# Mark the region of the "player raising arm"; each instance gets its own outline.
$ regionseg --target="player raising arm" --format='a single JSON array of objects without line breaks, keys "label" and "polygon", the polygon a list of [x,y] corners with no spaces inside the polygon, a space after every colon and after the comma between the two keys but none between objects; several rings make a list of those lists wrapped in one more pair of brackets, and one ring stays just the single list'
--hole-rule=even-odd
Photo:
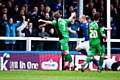
[{"label": "player raising arm", "polygon": [[68,24],[69,24],[71,20],[72,22],[72,20],[76,14],[74,13],[72,13],[69,19],[63,19],[62,20],[61,15],[59,11],[56,11],[53,16],[54,18],[54,20],[52,21],[48,21],[40,19],[39,22],[45,22],[45,23],[53,25],[56,29],[59,37],[59,41],[61,46],[60,46],[63,53],[63,58],[65,62],[64,70],[65,69],[69,68],[68,67],[68,66],[69,61],[72,67],[71,68],[72,70],[74,67],[73,63],[72,62],[72,58],[70,54],[69,53],[69,45],[68,47],[69,35]]}]

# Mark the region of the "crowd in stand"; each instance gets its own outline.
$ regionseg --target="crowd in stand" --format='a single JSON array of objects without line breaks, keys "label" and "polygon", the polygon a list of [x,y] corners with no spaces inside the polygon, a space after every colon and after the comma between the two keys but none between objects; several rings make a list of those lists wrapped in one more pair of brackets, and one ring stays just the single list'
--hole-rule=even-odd
[{"label": "crowd in stand", "polygon": [[[53,18],[52,16],[54,12],[58,10],[62,11],[63,7],[62,4],[62,0],[0,0],[0,36],[13,37],[17,37],[15,36],[22,37],[58,37],[57,33],[55,29],[52,25],[50,25],[43,23],[39,23],[38,20],[41,19],[49,20],[53,20]],[[84,0],[84,14],[88,16],[88,19],[97,12],[100,12],[101,16],[101,24],[102,22],[105,27],[106,25],[106,1],[104,0]],[[115,38],[119,38],[119,36],[115,35],[120,33],[120,26],[119,28],[120,22],[119,24],[120,18],[120,1],[118,0],[111,0],[111,16],[112,32],[112,37]],[[22,45],[26,45],[26,41],[19,41],[11,40],[13,41],[8,40],[4,40],[3,42],[2,40],[0,41],[1,47],[0,45],[0,50],[25,50],[26,48],[27,47]],[[32,50],[59,50],[59,47],[55,47],[59,45],[57,42],[48,42],[36,41],[32,41],[32,47],[31,45]],[[63,17],[66,18],[68,18],[72,12],[74,12],[78,13],[78,0],[70,0],[65,0],[66,5],[65,6],[65,12]],[[76,30],[79,23],[77,21],[72,23],[70,25],[73,30]],[[75,47],[76,43],[70,43],[70,50],[74,50],[73,48]],[[77,38],[77,35],[71,34],[70,33],[70,37],[73,38]],[[69,5],[68,2],[68,1],[69,1]],[[47,44],[47,48],[46,46]]]}]

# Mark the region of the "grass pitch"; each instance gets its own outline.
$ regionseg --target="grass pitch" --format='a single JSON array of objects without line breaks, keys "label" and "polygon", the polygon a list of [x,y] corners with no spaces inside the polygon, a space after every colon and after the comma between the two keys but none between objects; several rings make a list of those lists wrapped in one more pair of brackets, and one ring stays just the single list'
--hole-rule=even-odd
[{"label": "grass pitch", "polygon": [[120,72],[118,71],[119,72],[114,71],[110,71],[96,72],[89,71],[88,73],[88,71],[84,72],[78,71],[42,71],[31,70],[27,71],[0,71],[0,80],[120,80]]}]

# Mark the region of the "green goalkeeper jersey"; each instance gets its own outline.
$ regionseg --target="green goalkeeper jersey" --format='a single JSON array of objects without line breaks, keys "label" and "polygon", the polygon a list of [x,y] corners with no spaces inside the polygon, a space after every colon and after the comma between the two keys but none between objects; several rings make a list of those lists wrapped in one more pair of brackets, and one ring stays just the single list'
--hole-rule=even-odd
[{"label": "green goalkeeper jersey", "polygon": [[52,25],[56,27],[57,31],[58,34],[60,39],[62,39],[66,37],[69,38],[69,34],[68,27],[69,21],[70,23],[69,19],[65,19],[59,18],[57,21],[55,20],[52,21]]},{"label": "green goalkeeper jersey", "polygon": [[91,22],[89,25],[89,31],[88,29],[90,40],[90,45],[94,45],[101,44],[101,38],[104,34],[105,36],[105,33],[100,25],[96,22]]}]

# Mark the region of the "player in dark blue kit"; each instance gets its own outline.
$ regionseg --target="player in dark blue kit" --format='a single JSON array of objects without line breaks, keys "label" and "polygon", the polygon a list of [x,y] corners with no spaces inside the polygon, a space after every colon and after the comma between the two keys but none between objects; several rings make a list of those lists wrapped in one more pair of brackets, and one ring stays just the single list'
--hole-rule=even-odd
[{"label": "player in dark blue kit", "polygon": [[75,49],[77,50],[75,51],[79,51],[83,49],[85,49],[88,53],[89,47],[89,37],[87,29],[88,29],[88,23],[86,19],[86,16],[84,15],[82,16],[81,16],[79,21],[80,23],[78,26],[78,27],[77,31],[75,31],[70,28],[69,29],[70,32],[74,34],[77,34],[78,36],[77,45]]},{"label": "player in dark blue kit", "polygon": [[78,30],[76,31],[78,35],[78,38],[77,45],[75,49],[77,50],[75,51],[81,51],[79,50],[85,49],[87,53],[89,50],[89,37],[87,29],[88,29],[88,23],[86,19],[86,16],[84,14],[83,17],[82,15],[80,19],[79,22],[80,20],[80,25],[78,26]]}]

